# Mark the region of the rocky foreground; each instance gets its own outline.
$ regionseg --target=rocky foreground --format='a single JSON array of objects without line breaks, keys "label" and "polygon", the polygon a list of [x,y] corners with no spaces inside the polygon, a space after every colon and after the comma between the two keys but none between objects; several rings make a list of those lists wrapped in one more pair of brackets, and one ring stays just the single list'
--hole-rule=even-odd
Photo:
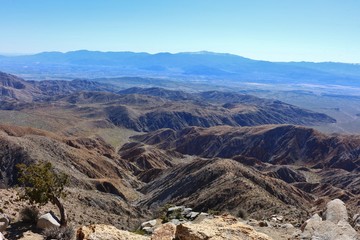
[{"label": "rocky foreground", "polygon": [[[283,216],[272,216],[270,220],[257,221],[251,219],[247,221],[229,215],[213,216],[201,213],[197,213],[197,217],[191,221],[174,218],[167,223],[159,225],[156,219],[143,223],[141,227],[144,232],[152,232],[152,234],[147,236],[140,236],[137,234],[126,231],[118,230],[112,226],[104,225],[93,225],[81,227],[77,232],[77,240],[98,240],[102,239],[115,240],[127,239],[142,240],[176,240],[233,240],[249,239],[254,240],[278,240],[282,239],[323,240],[359,240],[360,236],[349,222],[349,217],[344,203],[340,199],[335,199],[327,204],[326,208],[321,217],[316,213],[299,228],[295,228],[292,224],[283,222]],[[185,214],[191,216],[195,212],[190,212],[186,213],[186,208],[181,207],[169,208],[168,214],[172,214],[176,211],[181,210],[180,215]],[[352,222],[357,227],[356,221],[358,217],[356,215]]]},{"label": "rocky foreground", "polygon": [[102,239],[133,239],[146,240],[144,239],[153,240],[168,240],[177,239],[181,240],[204,239],[248,239],[271,240],[272,238],[262,233],[255,231],[254,228],[246,224],[239,222],[236,218],[229,216],[217,216],[215,217],[205,219],[199,223],[194,223],[188,222],[177,226],[172,223],[166,223],[159,226],[151,236],[140,236],[136,234],[116,229],[112,226],[100,225],[93,225],[80,228],[77,233],[77,237],[79,240]]},{"label": "rocky foreground", "polygon": [[[155,219],[143,222],[137,230],[132,232],[121,230],[111,225],[101,224],[92,224],[85,226],[79,227],[72,238],[57,238],[55,239],[98,240],[197,240],[242,240],[272,240],[294,239],[309,240],[360,240],[360,234],[354,229],[359,229],[360,225],[360,216],[356,215],[350,220],[345,204],[338,198],[327,203],[326,208],[322,211],[316,213],[303,224],[300,228],[284,221],[284,217],[275,215],[268,219],[260,220],[237,218],[228,214],[217,216],[207,213],[195,212],[190,208],[183,206],[177,206],[168,208],[164,214]],[[49,213],[40,217],[37,223],[37,229],[41,229],[45,231],[35,231],[35,233],[30,230],[19,235],[16,239],[27,240],[54,239],[44,235],[47,229],[59,228],[59,225],[53,217]],[[0,240],[12,240],[14,235],[11,231],[11,227],[10,218],[3,213],[0,217],[0,231],[5,234],[0,233]]]}]

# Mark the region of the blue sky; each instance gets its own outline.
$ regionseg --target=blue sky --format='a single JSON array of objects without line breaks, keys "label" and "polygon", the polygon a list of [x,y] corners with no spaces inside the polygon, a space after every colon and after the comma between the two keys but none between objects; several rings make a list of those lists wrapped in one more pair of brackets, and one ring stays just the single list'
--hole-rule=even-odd
[{"label": "blue sky", "polygon": [[360,63],[360,0],[191,0],[0,0],[0,53],[35,53],[45,51],[69,51],[81,49],[108,51],[163,52],[210,51],[231,53],[251,58],[276,61],[331,61]]}]

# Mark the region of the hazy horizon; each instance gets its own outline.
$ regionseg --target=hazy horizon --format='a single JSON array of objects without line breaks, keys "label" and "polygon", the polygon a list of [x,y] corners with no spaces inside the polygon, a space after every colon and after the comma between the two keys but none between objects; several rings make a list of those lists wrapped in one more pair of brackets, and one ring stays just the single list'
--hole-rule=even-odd
[{"label": "hazy horizon", "polygon": [[250,58],[250,57],[232,53],[224,52],[216,52],[205,50],[194,51],[176,52],[145,52],[123,51],[103,51],[95,50],[81,49],[77,49],[79,50],[65,51],[46,51],[30,53],[12,53],[0,52],[0,56],[10,57],[27,56],[35,55],[39,54],[48,53],[60,53],[64,54],[74,52],[86,51],[91,52],[112,53],[123,53],[127,52],[136,53],[143,53],[152,55],[163,54],[182,54],[186,53],[191,54],[199,54],[203,53],[216,54],[225,54],[232,55],[253,60],[258,61],[275,62],[273,63],[280,62],[278,63],[285,62],[299,62],[320,63],[336,63],[353,64],[357,65],[360,64],[360,62],[349,62],[327,61],[308,61],[304,60],[294,61],[291,60],[287,61],[275,61],[267,60],[259,58]]},{"label": "hazy horizon", "polygon": [[93,1],[77,0],[50,1],[44,0],[33,1],[23,0],[12,1],[4,0],[0,12],[0,24],[3,33],[0,42],[0,52],[13,55],[55,51],[66,52],[81,49],[104,51],[124,51],[156,53],[161,52],[195,52],[204,50],[228,53],[255,59],[270,61],[295,61],[360,63],[360,34],[358,22],[360,22],[360,2],[353,0],[342,2],[336,0],[300,1],[259,0],[251,1],[228,0],[224,1],[207,0],[189,1],[166,1],[162,0],[146,1],[142,0],[124,1],[111,0],[107,1]]}]

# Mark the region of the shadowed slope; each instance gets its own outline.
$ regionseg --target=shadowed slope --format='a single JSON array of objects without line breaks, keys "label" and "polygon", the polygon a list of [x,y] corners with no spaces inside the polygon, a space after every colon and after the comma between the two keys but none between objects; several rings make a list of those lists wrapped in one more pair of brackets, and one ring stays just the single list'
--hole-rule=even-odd
[{"label": "shadowed slope", "polygon": [[162,149],[173,150],[177,151],[183,154],[187,154],[210,158],[215,157],[231,158],[238,155],[259,159],[260,161],[275,164],[304,164],[316,167],[338,168],[342,168],[349,171],[359,170],[360,158],[360,136],[328,136],[309,128],[289,125],[267,125],[255,127],[244,127],[240,128],[221,126],[222,127],[202,128],[193,127],[177,131],[166,129],[159,130],[155,132],[133,138],[148,144],[156,145]]},{"label": "shadowed slope", "polygon": [[246,167],[236,161],[227,159],[220,159],[206,160],[198,159],[191,163],[184,165],[179,165],[172,169],[165,171],[163,175],[140,190],[146,195],[145,200],[141,203],[150,206],[156,206],[161,205],[167,202],[185,205],[195,207],[195,210],[202,211],[206,211],[212,209],[236,213],[240,210],[244,210],[254,217],[267,216],[279,211],[288,216],[293,216],[297,215],[304,217],[307,215],[306,210],[310,202],[313,198],[309,195],[281,181],[264,175],[259,172]]},{"label": "shadowed slope", "polygon": [[132,199],[138,195],[132,188],[138,187],[140,183],[127,171],[122,166],[122,161],[116,154],[111,146],[106,143],[100,138],[95,139],[83,138],[63,138],[60,136],[55,137],[52,133],[35,129],[13,126],[1,126],[0,131],[1,145],[2,145],[0,154],[1,180],[8,185],[13,185],[16,181],[17,176],[15,166],[18,163],[26,163],[40,161],[50,161],[57,169],[66,173],[71,177],[72,186],[81,187],[87,189],[94,189],[98,182],[112,184],[125,198]]}]

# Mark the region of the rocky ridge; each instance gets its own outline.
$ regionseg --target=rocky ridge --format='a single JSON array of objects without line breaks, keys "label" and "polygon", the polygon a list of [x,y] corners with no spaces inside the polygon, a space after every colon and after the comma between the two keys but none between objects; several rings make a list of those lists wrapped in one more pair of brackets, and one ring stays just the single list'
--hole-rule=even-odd
[{"label": "rocky ridge", "polygon": [[176,151],[182,154],[188,154],[208,158],[220,157],[221,158],[235,158],[239,156],[249,157],[267,163],[284,165],[289,164],[297,164],[319,168],[338,168],[350,171],[359,171],[360,155],[360,140],[359,136],[331,136],[323,134],[313,129],[299,126],[287,125],[264,125],[253,127],[233,127],[223,126],[208,128],[191,127],[176,131],[169,129],[163,129],[143,135],[135,136],[134,139],[143,143],[156,146],[162,149]]}]

